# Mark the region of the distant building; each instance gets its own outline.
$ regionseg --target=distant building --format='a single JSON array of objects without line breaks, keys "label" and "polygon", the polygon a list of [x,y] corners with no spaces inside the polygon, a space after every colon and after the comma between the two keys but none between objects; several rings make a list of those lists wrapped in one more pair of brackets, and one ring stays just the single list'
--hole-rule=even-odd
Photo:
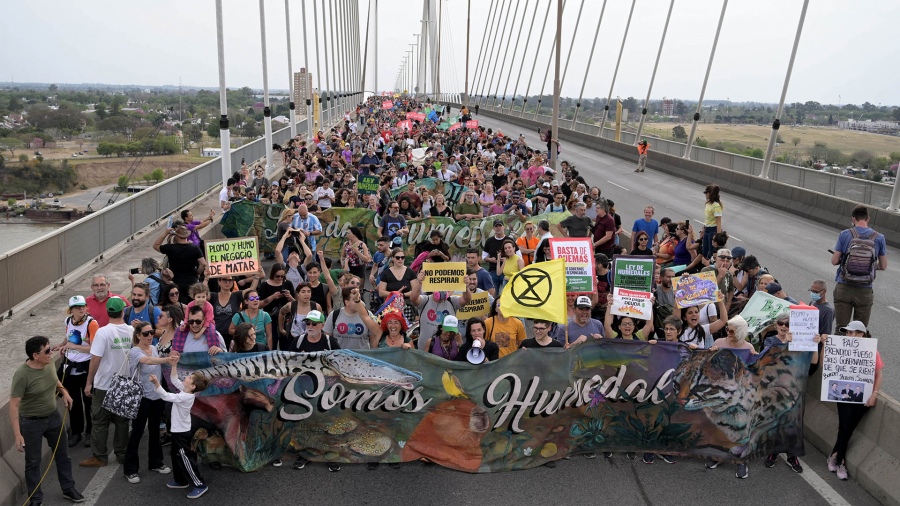
[{"label": "distant building", "polygon": [[662,104],[662,116],[674,116],[674,107],[675,101],[671,99],[663,99]]},{"label": "distant building", "polygon": [[844,129],[889,135],[900,135],[900,123],[889,121],[873,121],[871,120],[859,121],[851,119],[844,121],[839,121],[838,125],[840,129]]},{"label": "distant building", "polygon": [[221,154],[221,148],[205,147],[202,149],[201,156],[204,157],[219,157]]}]

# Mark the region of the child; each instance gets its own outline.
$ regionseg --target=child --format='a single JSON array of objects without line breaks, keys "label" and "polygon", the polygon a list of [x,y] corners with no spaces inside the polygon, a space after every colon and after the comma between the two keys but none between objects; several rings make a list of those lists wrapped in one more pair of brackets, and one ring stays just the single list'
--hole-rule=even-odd
[{"label": "child", "polygon": [[209,289],[207,285],[203,283],[194,283],[189,289],[189,294],[192,300],[187,306],[185,314],[190,314],[191,307],[198,306],[202,306],[205,320],[204,322],[204,326],[214,325],[214,315],[215,313],[212,305],[209,301],[210,295]]},{"label": "child", "polygon": [[191,421],[191,410],[196,394],[206,389],[208,385],[208,379],[196,372],[186,377],[183,383],[178,379],[177,365],[173,365],[171,371],[170,384],[180,392],[176,394],[169,393],[161,387],[158,378],[154,375],[149,375],[149,380],[155,387],[157,393],[166,401],[172,403],[171,424],[171,435],[172,441],[171,454],[174,471],[174,480],[166,484],[168,488],[177,489],[183,489],[193,486],[191,492],[186,496],[190,499],[195,499],[200,497],[208,490],[208,486],[203,479],[200,474],[195,452],[191,447],[192,432]]}]

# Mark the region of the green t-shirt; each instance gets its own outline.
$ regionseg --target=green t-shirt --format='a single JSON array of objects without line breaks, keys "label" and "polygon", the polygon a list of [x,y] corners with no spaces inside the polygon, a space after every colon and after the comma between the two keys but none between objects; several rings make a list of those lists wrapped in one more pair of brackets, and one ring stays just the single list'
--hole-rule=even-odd
[{"label": "green t-shirt", "polygon": [[456,204],[456,214],[472,214],[476,215],[481,214],[482,208],[480,204],[476,203],[469,204],[465,202],[461,202]]},{"label": "green t-shirt", "polygon": [[11,397],[21,398],[19,412],[20,416],[35,417],[43,417],[50,416],[56,409],[56,398],[57,376],[54,368],[51,364],[41,369],[35,369],[23,363],[14,374],[12,384]]}]

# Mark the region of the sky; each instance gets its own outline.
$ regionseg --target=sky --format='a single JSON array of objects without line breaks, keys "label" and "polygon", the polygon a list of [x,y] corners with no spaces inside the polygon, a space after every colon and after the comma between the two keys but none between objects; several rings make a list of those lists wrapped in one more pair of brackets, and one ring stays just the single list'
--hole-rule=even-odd
[{"label": "sky", "polygon": [[[7,0],[0,20],[0,82],[84,83],[203,86],[212,89],[218,86],[215,4],[214,0],[156,0],[152,2]],[[900,105],[897,62],[900,1],[810,0],[786,102],[814,100],[823,103]],[[665,0],[634,0],[636,5],[614,86],[612,80],[632,1],[607,0],[591,65],[587,65],[604,0],[567,0],[563,16],[562,69],[568,67],[561,95],[577,98],[584,82],[583,97],[646,97],[669,2]],[[803,0],[730,0],[704,98],[777,103],[781,94]],[[553,68],[550,61],[556,16],[556,0],[492,0],[508,21],[499,20],[491,31],[490,1],[478,0],[471,2],[470,87],[490,95],[517,92],[523,94],[531,77],[531,94],[552,92]],[[722,4],[721,0],[676,0],[651,97],[698,100]],[[378,0],[377,86],[375,78],[375,29],[371,29],[365,90],[392,90],[401,64],[422,25],[422,3],[410,0]],[[259,2],[223,0],[226,86],[263,87]],[[463,92],[466,63],[466,0],[438,0],[441,7],[441,91]],[[264,0],[269,89],[287,89],[289,80],[284,2]],[[290,0],[292,70],[304,67],[304,37],[308,43],[310,67],[316,72],[313,1]],[[360,40],[364,43],[371,0],[358,0]],[[479,56],[485,35],[496,51]],[[307,16],[306,31],[301,14],[304,2]],[[480,59],[487,62],[479,72],[475,63]],[[547,26],[543,39],[538,38],[545,21]],[[324,19],[320,0],[318,19]],[[544,16],[551,1],[549,20]],[[526,38],[534,18],[531,38]]]}]

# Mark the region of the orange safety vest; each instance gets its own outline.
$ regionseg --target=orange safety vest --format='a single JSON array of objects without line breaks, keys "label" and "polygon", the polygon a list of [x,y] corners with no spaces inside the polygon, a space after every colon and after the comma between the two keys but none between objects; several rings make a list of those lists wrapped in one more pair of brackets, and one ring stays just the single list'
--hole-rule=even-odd
[{"label": "orange safety vest", "polygon": [[645,144],[641,143],[639,143],[637,147],[637,149],[640,155],[642,155],[646,154],[649,149],[650,145],[649,143]]}]

